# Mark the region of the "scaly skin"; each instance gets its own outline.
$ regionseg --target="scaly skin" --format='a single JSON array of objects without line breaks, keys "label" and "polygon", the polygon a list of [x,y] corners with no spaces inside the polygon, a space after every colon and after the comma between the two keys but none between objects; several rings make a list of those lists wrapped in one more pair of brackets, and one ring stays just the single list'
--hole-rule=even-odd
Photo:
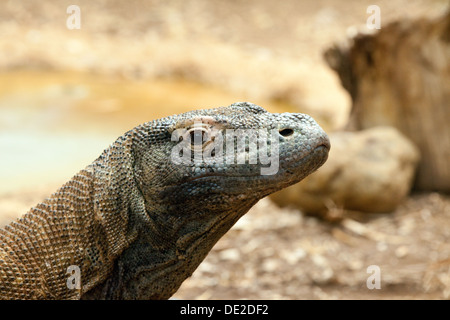
[{"label": "scaly skin", "polygon": [[[329,148],[328,137],[311,117],[301,114],[272,114],[251,103],[237,103],[225,108],[193,111],[145,123],[129,131],[119,138],[90,165],[75,176],[55,193],[32,209],[21,218],[0,230],[0,299],[168,299],[200,264],[217,241],[259,200],[269,194],[298,182],[321,166],[326,161]],[[227,129],[276,129],[279,152],[279,168],[275,174],[263,175],[261,169],[269,165],[228,162],[213,163],[206,158],[199,163],[182,164],[172,161],[171,155],[179,140],[173,138],[173,133],[181,130],[187,142],[191,133],[200,133],[204,140],[187,146],[202,151],[211,148],[214,132],[225,133]],[[66,282],[70,276],[67,272],[68,266],[78,266],[81,273],[81,288],[70,290]],[[237,156],[247,151],[235,148],[231,151]],[[275,143],[268,148],[275,154]],[[248,155],[255,154],[250,147]]]}]

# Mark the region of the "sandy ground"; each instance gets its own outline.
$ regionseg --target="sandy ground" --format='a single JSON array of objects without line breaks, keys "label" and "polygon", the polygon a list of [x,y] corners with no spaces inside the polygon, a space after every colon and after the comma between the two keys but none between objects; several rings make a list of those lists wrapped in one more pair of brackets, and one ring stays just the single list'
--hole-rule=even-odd
[{"label": "sandy ground", "polygon": [[[326,129],[333,130],[345,124],[349,106],[348,96],[339,85],[337,78],[324,63],[321,52],[334,42],[344,40],[347,34],[363,27],[367,17],[366,8],[372,1],[255,1],[131,1],[78,1],[83,17],[81,30],[68,30],[65,25],[69,1],[6,1],[0,3],[0,51],[9,53],[0,56],[0,69],[5,73],[31,69],[44,72],[59,70],[99,74],[123,81],[148,81],[155,79],[191,81],[196,86],[212,86],[228,92],[227,97],[269,101],[312,114]],[[450,197],[441,194],[413,194],[395,213],[376,215],[342,212],[332,214],[341,218],[331,222],[304,216],[297,209],[279,209],[266,198],[250,211],[217,245],[191,278],[185,282],[175,297],[182,299],[448,299],[450,295]],[[12,220],[43,199],[75,172],[52,172],[51,161],[71,161],[70,154],[56,158],[50,154],[46,159],[49,180],[29,179],[27,186],[17,190],[8,190],[9,180],[3,179],[0,197],[0,225]],[[382,24],[400,18],[437,15],[445,10],[448,1],[376,1],[382,11]],[[81,113],[63,126],[75,137],[85,128],[82,124],[100,122],[109,113],[118,124],[127,113],[111,102],[110,91],[99,97],[95,98],[104,103],[92,104]],[[4,108],[6,91],[0,88],[0,129],[15,134],[22,121]],[[157,98],[160,105],[171,96],[182,96],[185,101],[174,103],[167,112],[190,104],[194,89],[162,86],[170,92]],[[368,266],[379,266],[381,289],[367,289]],[[67,97],[63,87],[64,96],[50,102],[55,110]],[[17,172],[15,179],[27,179],[20,168],[11,167],[10,172]],[[158,111],[156,107],[142,112],[147,118]],[[89,116],[95,109],[101,109],[103,116]],[[139,117],[139,108],[130,108],[129,113]],[[30,154],[20,161],[33,161],[36,155]],[[31,115],[39,129],[40,118]],[[113,89],[119,91],[126,86],[120,84]],[[100,125],[98,131],[89,133],[102,135]],[[210,97],[201,101],[217,101]],[[86,164],[80,162],[79,170]],[[61,132],[55,129],[54,136]]]},{"label": "sandy ground", "polygon": [[[450,249],[449,240],[450,198],[437,194],[414,195],[392,214],[352,216],[335,223],[325,222],[314,217],[305,217],[295,210],[279,209],[267,199],[260,201],[216,246],[190,279],[186,281],[175,296],[182,299],[448,299],[450,295]],[[380,289],[369,289],[367,284],[368,278],[374,275],[368,266],[378,266],[380,273]]]}]

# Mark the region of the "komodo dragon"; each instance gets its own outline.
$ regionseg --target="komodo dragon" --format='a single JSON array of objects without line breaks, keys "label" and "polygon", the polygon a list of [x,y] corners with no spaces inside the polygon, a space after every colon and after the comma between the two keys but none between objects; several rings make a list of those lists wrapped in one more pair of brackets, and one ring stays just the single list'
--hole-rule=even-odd
[{"label": "komodo dragon", "polygon": [[[166,299],[175,293],[185,279],[190,276],[218,240],[260,199],[276,191],[298,182],[321,166],[326,161],[330,145],[327,135],[312,118],[306,115],[289,113],[273,114],[254,104],[243,102],[215,109],[193,111],[148,122],[134,128],[120,137],[91,164],[77,174],[57,191],[20,218],[0,230],[0,299]],[[195,152],[207,149],[219,134],[231,129],[263,130],[276,132],[276,138],[270,140],[267,133],[267,155],[278,151],[278,171],[270,174],[261,174],[267,165],[253,161],[229,162],[229,153],[249,159],[256,155],[247,138],[244,149],[236,146],[226,150],[226,160],[211,162],[209,158],[183,163],[175,161],[173,155],[183,155],[187,149],[174,149],[185,140]],[[76,266],[80,272],[80,287],[69,286],[70,266]],[[216,143],[213,150],[221,150]]]}]

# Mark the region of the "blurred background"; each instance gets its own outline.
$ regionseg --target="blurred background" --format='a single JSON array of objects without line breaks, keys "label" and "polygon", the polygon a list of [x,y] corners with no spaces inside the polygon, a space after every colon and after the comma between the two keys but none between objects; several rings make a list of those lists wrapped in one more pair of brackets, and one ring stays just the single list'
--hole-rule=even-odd
[{"label": "blurred background", "polygon": [[[304,184],[263,200],[222,239],[192,277],[185,282],[176,297],[183,299],[323,299],[421,298],[440,299],[450,297],[450,222],[449,186],[444,183],[416,183],[423,163],[438,176],[448,173],[449,151],[439,156],[441,167],[425,161],[423,146],[427,144],[422,136],[441,141],[444,148],[450,147],[441,131],[434,137],[431,129],[417,138],[395,119],[378,115],[384,111],[366,102],[377,100],[384,88],[374,78],[396,79],[393,71],[406,54],[422,47],[425,55],[434,54],[428,69],[440,76],[430,77],[433,87],[443,89],[440,121],[450,122],[448,98],[450,24],[442,20],[449,7],[448,1],[438,0],[393,1],[269,0],[232,1],[204,0],[56,1],[0,1],[0,225],[4,225],[27,211],[92,161],[119,136],[136,125],[154,119],[190,110],[226,106],[238,101],[251,101],[273,112],[302,112],[312,115],[330,135],[335,156],[330,153],[330,164]],[[368,7],[374,3],[381,9],[380,41],[376,31],[367,29]],[[366,284],[370,264],[381,268],[381,289],[369,290]],[[67,28],[74,16],[66,9],[74,4],[80,8],[80,29]],[[410,64],[403,68],[398,82],[424,77],[407,71],[420,69]],[[380,104],[389,111],[402,104],[387,97]],[[415,32],[425,35],[416,41],[402,41]],[[421,82],[411,82],[411,86],[392,92],[417,92],[410,88]],[[380,126],[392,126],[380,131],[367,129]],[[425,40],[437,38],[428,45],[422,46]],[[398,26],[397,21],[412,21]],[[389,69],[385,60],[393,60]],[[424,105],[420,110],[433,110]]]}]

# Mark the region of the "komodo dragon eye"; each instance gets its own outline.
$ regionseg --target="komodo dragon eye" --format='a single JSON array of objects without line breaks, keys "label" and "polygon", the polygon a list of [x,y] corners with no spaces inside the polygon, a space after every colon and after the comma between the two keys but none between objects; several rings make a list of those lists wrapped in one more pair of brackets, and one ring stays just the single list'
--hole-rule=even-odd
[{"label": "komodo dragon eye", "polygon": [[194,128],[189,131],[190,139],[191,146],[203,146],[208,140],[209,136],[208,131],[204,128]]}]

